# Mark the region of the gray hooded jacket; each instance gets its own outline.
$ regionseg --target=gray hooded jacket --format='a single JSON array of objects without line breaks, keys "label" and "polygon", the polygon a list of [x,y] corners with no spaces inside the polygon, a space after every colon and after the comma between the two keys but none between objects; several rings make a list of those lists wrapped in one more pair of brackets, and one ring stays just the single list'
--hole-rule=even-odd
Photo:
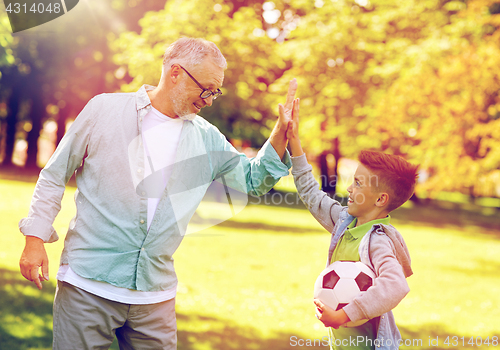
[{"label": "gray hooded jacket", "polygon": [[[360,260],[372,269],[377,276],[372,287],[343,308],[352,322],[362,319],[370,319],[380,316],[380,320],[374,345],[378,349],[390,350],[399,348],[401,337],[394,320],[392,311],[406,295],[410,291],[406,279],[413,273],[411,269],[409,253],[401,234],[391,225],[375,224],[363,238],[359,247]],[[355,218],[347,213],[347,207],[343,207],[339,202],[327,196],[325,192],[320,190],[317,182],[312,174],[312,166],[307,163],[306,155],[292,158],[294,180],[300,197],[311,213],[325,229],[332,233],[332,237],[328,255],[327,266],[331,260],[334,249],[348,226]]]}]

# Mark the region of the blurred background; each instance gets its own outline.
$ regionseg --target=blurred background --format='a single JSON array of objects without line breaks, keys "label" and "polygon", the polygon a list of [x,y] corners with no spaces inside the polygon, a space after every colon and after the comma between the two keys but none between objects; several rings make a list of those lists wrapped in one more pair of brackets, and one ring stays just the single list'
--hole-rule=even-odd
[{"label": "blurred background", "polygon": [[[38,349],[51,348],[51,305],[62,240],[49,247],[52,281],[40,292],[20,277],[17,265],[24,244],[16,223],[27,214],[36,178],[69,126],[89,99],[100,93],[136,91],[142,84],[156,85],[160,76],[163,51],[180,36],[201,37],[216,43],[228,61],[221,98],[200,114],[221,130],[236,147],[251,156],[266,141],[277,118],[277,103],[283,103],[289,79],[297,77],[301,102],[301,138],[305,150],[324,191],[342,198],[355,169],[358,151],[368,148],[399,155],[421,165],[419,184],[411,201],[393,214],[394,223],[404,235],[412,254],[415,273],[409,280],[412,291],[394,313],[405,338],[423,340],[405,348],[430,348],[429,339],[439,337],[439,349],[476,347],[499,336],[500,240],[500,2],[493,0],[404,0],[284,0],[280,1],[222,0],[80,0],[76,7],[63,16],[38,27],[12,34],[4,5],[0,7],[0,349]],[[311,302],[313,282],[324,266],[329,238],[296,198],[293,180],[287,176],[266,197],[255,199],[242,213],[200,235],[187,238],[175,256],[180,281],[178,304],[180,349],[279,349],[302,348],[290,342],[290,337],[318,339],[327,334],[315,319]],[[54,225],[62,238],[74,212],[71,181],[59,216]]]}]

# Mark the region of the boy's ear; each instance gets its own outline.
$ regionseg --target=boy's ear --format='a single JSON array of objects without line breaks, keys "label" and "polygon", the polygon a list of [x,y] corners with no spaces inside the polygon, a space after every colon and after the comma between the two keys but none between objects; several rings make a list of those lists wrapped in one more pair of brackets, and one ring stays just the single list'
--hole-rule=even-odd
[{"label": "boy's ear", "polygon": [[381,192],[383,193],[380,193],[378,198],[375,204],[375,205],[379,207],[383,207],[387,205],[389,202],[389,194],[385,192]]}]

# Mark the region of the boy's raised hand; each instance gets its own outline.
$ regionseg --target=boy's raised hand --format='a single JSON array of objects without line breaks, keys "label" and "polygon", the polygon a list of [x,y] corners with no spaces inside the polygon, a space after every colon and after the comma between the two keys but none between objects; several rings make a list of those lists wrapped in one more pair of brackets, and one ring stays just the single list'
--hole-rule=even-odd
[{"label": "boy's raised hand", "polygon": [[285,105],[279,104],[279,116],[274,128],[270,136],[269,140],[271,144],[277,153],[281,159],[285,153],[287,142],[286,131],[287,133],[288,124],[292,117],[293,103],[297,89],[297,81],[295,78],[290,81],[287,95]]},{"label": "boy's raised hand", "polygon": [[[288,123],[287,130],[287,137],[290,141],[293,138],[299,138],[298,131],[300,104],[300,100],[298,98],[293,101],[291,117]],[[280,110],[280,114],[282,113]]]},{"label": "boy's raised hand", "polygon": [[[298,157],[304,153],[301,146],[299,135],[299,119],[300,103],[300,99],[294,99],[292,109],[291,119],[288,123],[288,126],[286,136],[289,142],[291,152],[294,157]],[[285,112],[280,104],[280,115]]]},{"label": "boy's raised hand", "polygon": [[346,313],[341,309],[337,311],[324,304],[318,299],[314,299],[314,303],[316,306],[316,317],[323,323],[325,327],[332,327],[338,329],[342,325],[350,321],[350,320]]}]

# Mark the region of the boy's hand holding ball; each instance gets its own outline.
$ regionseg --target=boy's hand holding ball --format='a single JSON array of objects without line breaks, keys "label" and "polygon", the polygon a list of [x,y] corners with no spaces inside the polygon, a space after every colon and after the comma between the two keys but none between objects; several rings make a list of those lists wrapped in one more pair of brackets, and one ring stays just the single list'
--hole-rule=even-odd
[{"label": "boy's hand holding ball", "polygon": [[316,306],[316,317],[323,323],[325,327],[332,327],[337,330],[338,328],[351,320],[349,318],[343,309],[336,311],[324,304],[318,299],[313,299]]}]

